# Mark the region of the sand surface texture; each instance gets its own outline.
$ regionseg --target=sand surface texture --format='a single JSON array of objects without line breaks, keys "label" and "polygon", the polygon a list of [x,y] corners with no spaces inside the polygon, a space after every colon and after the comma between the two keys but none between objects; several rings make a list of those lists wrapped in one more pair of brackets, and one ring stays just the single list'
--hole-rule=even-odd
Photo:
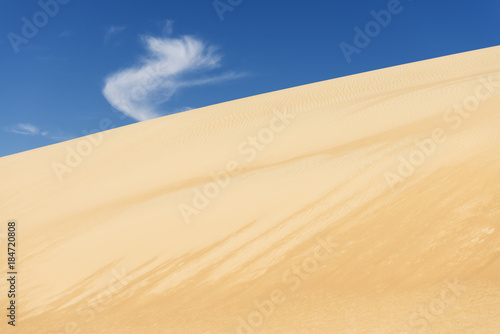
[{"label": "sand surface texture", "polygon": [[[8,281],[0,281],[1,333],[84,333],[205,334],[294,333],[298,334],[349,333],[500,333],[500,46],[350,76],[233,101],[126,126],[0,159],[1,274],[5,277],[7,270],[7,222],[17,223],[16,266],[16,328],[7,325]],[[103,118],[94,127],[109,128],[111,121]]]}]

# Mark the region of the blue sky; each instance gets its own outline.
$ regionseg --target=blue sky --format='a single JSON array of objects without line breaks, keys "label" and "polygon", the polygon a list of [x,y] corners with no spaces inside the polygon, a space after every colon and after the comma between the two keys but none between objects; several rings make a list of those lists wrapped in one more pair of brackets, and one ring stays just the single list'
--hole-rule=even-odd
[{"label": "blue sky", "polygon": [[[87,131],[98,128],[101,120],[108,117],[115,128],[143,120],[258,94],[410,62],[482,48],[500,45],[500,2],[496,0],[458,1],[447,0],[335,1],[189,0],[151,1],[67,0],[8,0],[0,2],[0,157],[82,136]],[[367,36],[356,39],[356,26]]]}]

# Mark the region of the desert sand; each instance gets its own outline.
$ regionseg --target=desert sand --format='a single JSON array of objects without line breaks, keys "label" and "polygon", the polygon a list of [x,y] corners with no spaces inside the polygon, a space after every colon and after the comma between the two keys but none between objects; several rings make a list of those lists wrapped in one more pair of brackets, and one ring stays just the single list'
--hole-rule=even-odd
[{"label": "desert sand", "polygon": [[[106,131],[54,145],[0,158],[1,277],[7,275],[7,223],[16,222],[16,264],[16,327],[7,324],[7,279],[0,280],[1,333],[121,333],[168,334],[329,333],[500,333],[500,47],[493,47],[349,76],[214,105]],[[110,119],[96,120],[96,129],[112,128]]]}]

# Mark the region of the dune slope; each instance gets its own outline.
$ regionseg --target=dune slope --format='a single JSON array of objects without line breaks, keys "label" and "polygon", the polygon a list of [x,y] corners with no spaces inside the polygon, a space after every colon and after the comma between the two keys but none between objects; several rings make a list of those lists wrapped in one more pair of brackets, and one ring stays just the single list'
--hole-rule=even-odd
[{"label": "dune slope", "polygon": [[[500,46],[345,77],[215,105],[107,131],[0,159],[0,213],[2,250],[7,241],[7,221],[17,223],[17,321],[15,329],[3,319],[0,332],[35,333],[229,333],[500,333]],[[0,281],[1,305],[7,305],[8,282]],[[103,129],[113,126],[107,118],[95,123]],[[0,260],[3,276],[7,271],[6,253]]]}]

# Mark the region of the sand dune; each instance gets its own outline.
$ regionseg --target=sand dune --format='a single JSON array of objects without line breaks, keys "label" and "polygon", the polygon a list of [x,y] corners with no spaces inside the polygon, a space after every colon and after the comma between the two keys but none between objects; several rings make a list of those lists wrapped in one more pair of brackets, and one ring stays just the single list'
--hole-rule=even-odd
[{"label": "sand dune", "polygon": [[[16,264],[17,268],[16,327],[9,326],[5,315],[0,326],[2,333],[246,333],[500,333],[500,46],[345,77],[215,105],[107,131],[0,159],[0,211],[2,250],[6,249],[8,221],[17,222]],[[7,314],[9,284],[4,278],[0,284],[2,307]],[[95,128],[112,128],[110,119],[97,120]],[[8,271],[5,253],[0,260],[3,275]]]}]

